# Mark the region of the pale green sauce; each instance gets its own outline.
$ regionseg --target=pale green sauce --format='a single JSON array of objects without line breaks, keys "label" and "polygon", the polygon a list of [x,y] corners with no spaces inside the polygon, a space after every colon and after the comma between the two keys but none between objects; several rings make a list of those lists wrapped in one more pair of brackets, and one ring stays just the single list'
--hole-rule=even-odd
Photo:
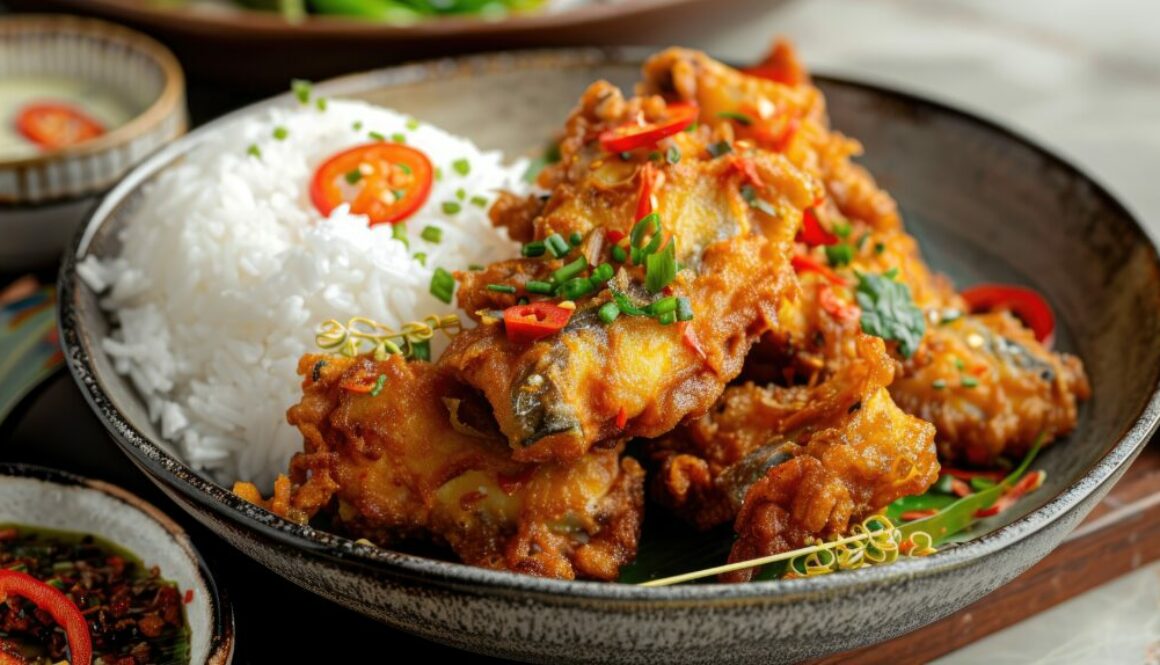
[{"label": "pale green sauce", "polygon": [[16,119],[22,108],[33,102],[57,102],[71,105],[100,123],[107,133],[128,122],[136,114],[131,104],[106,86],[74,78],[32,76],[0,77],[0,161],[32,157],[42,153],[43,149],[20,134],[16,127]]}]

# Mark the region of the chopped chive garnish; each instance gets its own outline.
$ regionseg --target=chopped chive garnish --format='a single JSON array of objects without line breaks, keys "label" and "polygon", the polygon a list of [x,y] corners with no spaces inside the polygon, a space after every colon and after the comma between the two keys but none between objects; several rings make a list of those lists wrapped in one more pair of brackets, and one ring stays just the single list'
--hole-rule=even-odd
[{"label": "chopped chive garnish", "polygon": [[443,181],[443,173],[441,167],[436,167],[434,170],[434,179],[437,181]]},{"label": "chopped chive garnish", "polygon": [[401,241],[404,245],[409,247],[409,243],[406,231],[406,225],[402,223],[397,223],[392,225],[392,237],[397,240]]},{"label": "chopped chive garnish", "polygon": [[485,270],[485,266],[481,264],[469,264],[468,270],[477,272]]},{"label": "chopped chive garnish", "polygon": [[604,263],[595,268],[592,273],[592,280],[597,283],[606,282],[614,276],[614,270],[610,264]]},{"label": "chopped chive garnish", "polygon": [[422,252],[418,252],[413,255],[413,258],[418,261],[421,265],[426,266],[427,254]]},{"label": "chopped chive garnish", "polygon": [[583,236],[578,232],[572,232],[569,237],[569,243],[573,246],[577,246],[581,244],[583,240]]},{"label": "chopped chive garnish", "polygon": [[688,298],[683,296],[677,298],[677,306],[676,313],[678,321],[690,321],[695,317],[692,309],[691,302]]},{"label": "chopped chive garnish", "polygon": [[531,280],[525,283],[525,289],[530,293],[549,295],[554,289],[553,285],[549,282],[536,280]]},{"label": "chopped chive garnish", "polygon": [[291,88],[299,103],[304,105],[308,103],[312,93],[312,85],[310,81],[299,79],[294,79],[291,83]]},{"label": "chopped chive garnish", "polygon": [[874,248],[875,254],[882,254],[886,248],[884,242],[876,242]]},{"label": "chopped chive garnish", "polygon": [[698,122],[694,122],[688,126],[684,131],[687,133],[693,133],[698,128],[699,124]]},{"label": "chopped chive garnish", "polygon": [[676,316],[675,312],[668,312],[661,314],[657,317],[657,321],[663,325],[670,325],[676,322]]},{"label": "chopped chive garnish", "polygon": [[640,248],[634,247],[630,247],[630,257],[632,265],[638,265],[643,261],[644,254]]},{"label": "chopped chive garnish", "polygon": [[431,357],[430,350],[430,340],[425,340],[418,342],[410,343],[411,356],[415,359],[425,361],[430,361]]},{"label": "chopped chive garnish", "polygon": [[639,248],[646,233],[658,234],[660,227],[660,219],[657,213],[653,212],[639,220],[633,227],[630,233],[630,239],[631,245],[635,248]]},{"label": "chopped chive garnish", "polygon": [[420,235],[423,240],[433,243],[440,243],[442,236],[442,229],[434,226],[427,226],[422,230]]},{"label": "chopped chive garnish", "polygon": [[363,177],[361,172],[357,169],[353,169],[345,174],[344,177],[347,183],[352,184],[352,185],[358,183]]},{"label": "chopped chive garnish", "polygon": [[469,160],[465,158],[460,158],[452,162],[452,167],[455,172],[462,176],[466,176],[470,173],[471,167]]},{"label": "chopped chive garnish", "polygon": [[545,239],[544,243],[548,252],[555,258],[560,258],[568,254],[571,248],[560,233],[553,233]]},{"label": "chopped chive garnish", "polygon": [[610,324],[618,318],[621,313],[620,309],[614,300],[602,305],[598,311],[598,315],[601,321],[606,324]]},{"label": "chopped chive garnish", "polygon": [[371,140],[378,141],[385,141],[386,137],[382,133],[375,131],[368,132],[368,136]]},{"label": "chopped chive garnish", "polygon": [[547,249],[543,241],[533,241],[523,245],[521,249],[521,255],[525,257],[538,257],[544,254]]},{"label": "chopped chive garnish", "polygon": [[363,125],[362,121],[355,121],[352,125],[352,129],[355,131],[361,131]]},{"label": "chopped chive garnish", "polygon": [[936,390],[942,390],[946,388],[947,384],[945,380],[941,379],[937,379],[932,382],[932,387]]},{"label": "chopped chive garnish", "polygon": [[659,161],[663,155],[658,151],[655,150],[650,152],[648,155],[648,159],[651,161]]},{"label": "chopped chive garnish", "polygon": [[649,314],[658,315],[670,312],[676,312],[678,307],[678,299],[674,296],[669,296],[655,301],[645,308]]},{"label": "chopped chive garnish", "polygon": [[456,286],[454,278],[449,272],[440,267],[436,269],[432,277],[430,285],[430,293],[440,300],[445,303],[450,304]]},{"label": "chopped chive garnish", "polygon": [[406,129],[412,131],[416,130],[420,125],[419,121],[414,118],[408,118],[405,124]]},{"label": "chopped chive garnish", "polygon": [[852,230],[851,225],[847,222],[841,221],[833,226],[833,233],[841,239],[845,239],[848,238]]},{"label": "chopped chive garnish", "polygon": [[750,126],[754,124],[754,120],[748,114],[737,112],[721,112],[717,114],[717,117],[725,119],[733,120],[744,126]]},{"label": "chopped chive garnish", "polygon": [[274,128],[272,134],[275,139],[280,141],[285,139],[288,135],[288,131],[285,127],[279,126]]},{"label": "chopped chive garnish", "polygon": [[719,157],[731,153],[733,150],[732,146],[728,141],[722,140],[708,146],[708,151],[712,157]]},{"label": "chopped chive garnish", "polygon": [[394,189],[390,191],[394,197],[398,202],[405,198],[407,193],[406,190],[400,189]]},{"label": "chopped chive garnish", "polygon": [[373,387],[369,394],[372,397],[377,397],[381,393],[387,378],[387,374],[379,374]]},{"label": "chopped chive garnish", "polygon": [[561,292],[568,300],[575,300],[593,291],[593,285],[589,279],[581,277],[575,277],[564,282],[561,288]]},{"label": "chopped chive garnish", "polygon": [[405,174],[409,175],[413,174],[413,169],[409,165],[400,162],[394,165],[401,170]]},{"label": "chopped chive garnish", "polygon": [[456,214],[461,211],[461,206],[458,202],[454,201],[446,201],[442,203],[442,211],[446,214],[451,215]]},{"label": "chopped chive garnish", "polygon": [[666,158],[669,164],[676,164],[680,162],[681,157],[681,153],[678,147],[674,145],[669,148],[666,154]]},{"label": "chopped chive garnish", "polygon": [[962,317],[962,312],[956,309],[949,308],[942,311],[939,323],[945,325],[954,322]]},{"label": "chopped chive garnish", "polygon": [[862,250],[870,236],[870,232],[866,232],[861,235],[856,242],[856,248],[860,251]]},{"label": "chopped chive garnish", "polygon": [[462,188],[458,188],[455,193],[456,198],[460,201],[464,201],[466,198],[466,191]]},{"label": "chopped chive garnish", "polygon": [[487,206],[488,200],[486,197],[479,195],[471,196],[470,203],[480,208],[484,208]]},{"label": "chopped chive garnish", "polygon": [[393,133],[391,136],[391,141],[395,143],[404,144],[408,141],[404,133]]},{"label": "chopped chive garnish", "polygon": [[622,313],[633,316],[647,316],[648,314],[644,309],[637,307],[627,295],[611,288],[611,290],[614,301]]},{"label": "chopped chive garnish", "polygon": [[618,263],[622,263],[626,261],[628,257],[624,248],[619,245],[613,245],[611,252],[611,258]]},{"label": "chopped chive garnish", "polygon": [[582,256],[574,261],[563,266],[552,273],[552,277],[557,284],[561,284],[577,276],[587,268],[588,264],[586,258]]},{"label": "chopped chive garnish", "polygon": [[848,265],[853,259],[853,247],[845,243],[825,246],[825,253],[830,266],[835,267],[840,267]]},{"label": "chopped chive garnish", "polygon": [[959,357],[954,357],[953,362],[957,369],[961,372],[965,367],[965,363]]},{"label": "chopped chive garnish", "polygon": [[896,266],[882,273],[883,277],[890,280],[895,280],[899,274],[899,270]]},{"label": "chopped chive garnish", "polygon": [[251,144],[247,149],[247,154],[253,157],[261,158],[261,153],[260,149],[257,144]]},{"label": "chopped chive garnish", "polygon": [[645,260],[646,267],[645,286],[652,293],[660,292],[676,278],[677,270],[675,255],[675,243],[669,243],[663,251],[647,256]]},{"label": "chopped chive garnish", "polygon": [[514,286],[503,284],[497,284],[493,283],[486,286],[487,290],[495,292],[514,294],[517,290]]},{"label": "chopped chive garnish", "polygon": [[978,386],[978,381],[975,377],[969,376],[964,376],[961,380],[962,387],[967,388],[973,388]]},{"label": "chopped chive garnish", "polygon": [[322,97],[316,98],[316,108],[320,111],[326,111],[328,106],[328,102],[326,98]]}]

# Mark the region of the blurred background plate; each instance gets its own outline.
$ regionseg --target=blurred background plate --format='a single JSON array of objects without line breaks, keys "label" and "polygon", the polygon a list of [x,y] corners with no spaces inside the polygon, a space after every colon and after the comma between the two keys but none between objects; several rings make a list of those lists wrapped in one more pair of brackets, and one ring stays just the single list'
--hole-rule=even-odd
[{"label": "blurred background plate", "polygon": [[308,16],[298,22],[289,22],[276,12],[192,5],[184,2],[149,0],[7,0],[12,9],[64,11],[107,18],[146,31],[172,47],[192,76],[248,90],[283,88],[290,78],[316,79],[408,60],[485,50],[548,46],[675,43],[691,24],[713,29],[729,25],[740,26],[777,4],[780,0],[571,0],[566,9],[523,13],[496,20],[465,16],[450,16],[426,19],[407,25],[333,16]]}]

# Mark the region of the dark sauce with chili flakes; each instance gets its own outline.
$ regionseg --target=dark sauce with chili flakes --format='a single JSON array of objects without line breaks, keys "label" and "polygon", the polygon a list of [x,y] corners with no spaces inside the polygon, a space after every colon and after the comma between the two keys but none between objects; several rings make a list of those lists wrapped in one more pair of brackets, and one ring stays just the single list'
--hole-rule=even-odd
[{"label": "dark sauce with chili flakes", "polygon": [[[94,663],[102,665],[185,665],[189,663],[189,629],[185,619],[183,597],[176,584],[161,578],[158,567],[146,568],[140,559],[122,548],[91,535],[15,525],[0,525],[0,568],[18,570],[58,588],[74,602],[88,621],[92,639]],[[67,637],[50,615],[23,598],[13,595],[0,604],[0,652],[20,656],[28,664],[58,663],[67,658]]]}]

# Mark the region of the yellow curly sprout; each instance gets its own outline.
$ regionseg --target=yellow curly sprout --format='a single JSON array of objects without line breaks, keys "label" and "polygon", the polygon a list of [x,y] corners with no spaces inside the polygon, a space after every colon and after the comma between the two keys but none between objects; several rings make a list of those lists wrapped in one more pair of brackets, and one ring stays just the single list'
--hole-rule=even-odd
[{"label": "yellow curly sprout", "polygon": [[429,343],[438,329],[450,338],[462,331],[462,324],[457,314],[431,315],[420,321],[406,323],[397,331],[383,324],[364,317],[353,317],[345,324],[333,319],[323,322],[315,338],[316,344],[323,350],[351,357],[369,353],[377,360],[382,360],[391,355],[402,354],[406,357],[420,357],[429,352]]}]

